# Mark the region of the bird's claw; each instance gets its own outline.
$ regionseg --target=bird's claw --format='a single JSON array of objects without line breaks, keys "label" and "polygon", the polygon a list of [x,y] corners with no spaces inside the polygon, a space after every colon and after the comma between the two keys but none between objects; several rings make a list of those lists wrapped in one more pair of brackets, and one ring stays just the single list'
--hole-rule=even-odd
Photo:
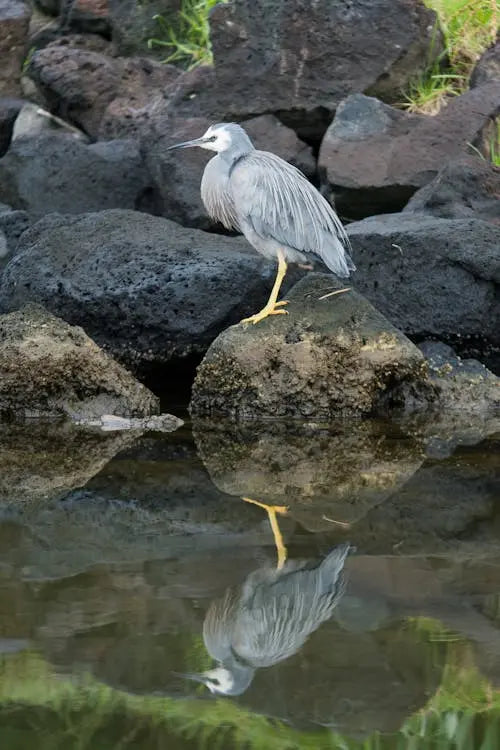
[{"label": "bird's claw", "polygon": [[263,308],[260,312],[254,315],[247,318],[241,320],[241,323],[251,323],[254,325],[267,317],[271,315],[278,315],[283,314],[287,315],[289,311],[282,309],[277,309],[278,307],[283,306],[288,304],[288,300],[284,300],[275,303],[271,308],[271,306]]}]

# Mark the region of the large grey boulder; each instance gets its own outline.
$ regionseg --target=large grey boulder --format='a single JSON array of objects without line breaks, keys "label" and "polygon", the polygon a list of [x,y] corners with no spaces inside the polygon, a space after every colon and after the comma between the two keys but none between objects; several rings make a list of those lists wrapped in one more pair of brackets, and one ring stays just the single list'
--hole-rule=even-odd
[{"label": "large grey boulder", "polygon": [[86,144],[69,135],[61,133],[43,134],[33,137],[21,137],[13,141],[7,153],[0,161],[0,199],[17,209],[25,209],[34,219],[49,213],[57,212],[73,214],[110,208],[135,208],[149,184],[149,178],[141,158],[137,144],[129,139]]},{"label": "large grey boulder", "polygon": [[392,398],[404,409],[400,390],[410,383],[414,396],[421,390],[426,393],[425,362],[420,351],[365,299],[355,291],[331,295],[339,286],[331,275],[311,274],[294,286],[289,295],[289,315],[268,319],[255,326],[243,324],[227,329],[214,341],[197,371],[190,407],[192,415],[210,417],[223,415],[235,419],[275,417],[319,420],[344,415],[372,414],[385,409]]},{"label": "large grey boulder", "polygon": [[356,288],[362,293],[398,327],[408,335],[418,337],[435,336],[451,343],[456,342],[462,350],[475,341],[485,354],[500,343],[498,284],[500,283],[500,227],[475,219],[446,219],[408,213],[376,216],[349,225],[348,233],[353,246],[357,270],[353,278]]},{"label": "large grey boulder", "polygon": [[262,307],[267,300],[275,276],[275,265],[258,254],[242,239],[225,237],[185,228],[162,218],[129,211],[112,210],[78,216],[48,215],[23,235],[16,255],[5,269],[0,291],[0,306],[5,310],[17,309],[28,301],[37,301],[72,324],[82,325],[89,335],[120,359],[135,367],[147,363],[163,363],[204,353],[214,338],[228,326]]},{"label": "large grey boulder", "polygon": [[[338,104],[348,93],[369,91],[394,101],[410,78],[423,69],[440,51],[440,40],[434,29],[435,14],[417,0],[360,0],[349,4],[320,0],[314,3],[293,0],[283,3],[276,0],[236,0],[232,3],[216,5],[210,16],[211,39],[215,63],[215,75],[211,84],[201,90],[195,99],[189,98],[189,87],[185,87],[175,103],[175,110],[182,114],[243,119],[262,113],[280,113],[280,119],[299,130],[299,135],[316,138],[321,136]],[[188,73],[184,80],[189,83],[193,80]]]},{"label": "large grey boulder", "polygon": [[423,213],[438,217],[451,219],[478,218],[500,225],[500,168],[477,156],[465,156],[451,162],[442,168],[434,179],[415,193],[402,211],[412,213]]},{"label": "large grey boulder", "polygon": [[[160,114],[153,117],[151,127],[143,130],[142,147],[154,187],[144,207],[186,226],[194,226],[204,229],[212,229],[214,225],[201,202],[200,183],[204,168],[213,153],[194,148],[190,149],[168,151],[169,145],[200,137],[214,121],[200,117],[186,119],[173,117],[165,118]],[[299,168],[310,178],[315,174],[315,163],[311,148],[301,141],[293,131],[282,124],[272,114],[246,120],[243,125],[257,148],[275,153]]]},{"label": "large grey boulder", "polygon": [[361,218],[375,213],[401,210],[415,191],[428,183],[451,161],[471,152],[471,145],[480,147],[483,132],[489,129],[491,120],[500,110],[500,80],[472,90],[454,98],[434,117],[407,113],[359,93],[351,95],[340,104],[321,144],[318,165],[325,181],[334,191],[337,207],[340,213],[351,218]]},{"label": "large grey boulder", "polygon": [[144,0],[140,2],[133,0],[109,0],[109,11],[113,42],[119,55],[126,55],[147,54],[162,59],[168,56],[168,48],[158,46],[150,48],[148,44],[148,40],[162,35],[162,29],[154,17],[158,15],[162,17],[164,23],[173,25],[174,28],[178,26],[178,13],[182,6],[181,0]]},{"label": "large grey boulder", "polygon": [[29,306],[21,310],[0,317],[0,416],[28,417],[39,416],[99,417],[104,414],[114,414],[126,416],[145,416],[158,411],[158,400],[127,371],[99,348],[80,328],[74,328],[37,306]]}]

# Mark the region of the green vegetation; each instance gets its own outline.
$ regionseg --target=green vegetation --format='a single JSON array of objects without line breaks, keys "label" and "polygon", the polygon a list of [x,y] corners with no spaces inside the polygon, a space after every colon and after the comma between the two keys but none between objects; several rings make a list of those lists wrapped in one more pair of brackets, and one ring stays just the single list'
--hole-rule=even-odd
[{"label": "green vegetation", "polygon": [[148,47],[151,49],[155,47],[163,47],[168,49],[170,53],[162,62],[169,63],[179,63],[190,69],[202,64],[211,64],[213,60],[210,41],[209,12],[218,2],[223,2],[227,0],[183,0],[182,6],[176,27],[171,26],[160,14],[154,17],[158,25],[159,36],[148,40]]},{"label": "green vegetation", "polygon": [[496,38],[500,16],[499,0],[424,0],[427,6],[436,11],[444,40],[445,49],[439,60],[431,64],[426,72],[415,79],[404,94],[404,100],[400,105],[409,111],[436,114],[450,96],[456,95],[465,90],[474,65],[481,54]]},{"label": "green vegetation", "polygon": [[[475,668],[471,648],[434,620],[418,618],[408,621],[408,625],[431,649],[446,647],[447,661],[439,688],[426,705],[407,720],[397,734],[387,737],[376,733],[365,739],[351,739],[327,728],[309,732],[296,730],[278,721],[253,713],[230,699],[202,699],[131,695],[111,688],[90,677],[78,680],[54,673],[48,663],[36,652],[29,651],[0,657],[0,718],[2,746],[15,750],[35,744],[39,750],[142,750],[169,748],[252,750],[435,750],[497,750],[500,746],[500,694]],[[198,643],[194,645],[193,661],[197,662]]]}]

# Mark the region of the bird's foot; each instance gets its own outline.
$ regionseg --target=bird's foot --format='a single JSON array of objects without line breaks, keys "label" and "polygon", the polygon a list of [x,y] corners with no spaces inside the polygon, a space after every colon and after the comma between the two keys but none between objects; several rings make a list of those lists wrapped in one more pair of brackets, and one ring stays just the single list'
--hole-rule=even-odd
[{"label": "bird's foot", "polygon": [[280,308],[288,304],[288,300],[283,300],[272,304],[268,304],[260,311],[252,316],[241,320],[241,323],[251,323],[255,325],[257,323],[269,316],[272,315],[288,314],[288,311]]},{"label": "bird's foot", "polygon": [[241,498],[246,502],[256,505],[262,508],[268,512],[270,511],[276,513],[280,515],[285,515],[288,511],[288,506],[283,506],[271,505],[246,497]]}]

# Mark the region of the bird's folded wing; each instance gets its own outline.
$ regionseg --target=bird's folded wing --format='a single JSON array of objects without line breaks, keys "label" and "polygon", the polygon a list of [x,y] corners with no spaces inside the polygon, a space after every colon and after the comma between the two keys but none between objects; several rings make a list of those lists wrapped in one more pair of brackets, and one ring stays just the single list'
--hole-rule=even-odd
[{"label": "bird's folded wing", "polygon": [[350,244],[343,226],[332,208],[326,200],[308,181],[299,170],[273,154],[261,151],[253,151],[237,162],[230,175],[229,186],[237,215],[252,226],[259,236],[270,239],[299,251],[316,253],[336,273],[345,277],[354,267],[346,251]]}]

